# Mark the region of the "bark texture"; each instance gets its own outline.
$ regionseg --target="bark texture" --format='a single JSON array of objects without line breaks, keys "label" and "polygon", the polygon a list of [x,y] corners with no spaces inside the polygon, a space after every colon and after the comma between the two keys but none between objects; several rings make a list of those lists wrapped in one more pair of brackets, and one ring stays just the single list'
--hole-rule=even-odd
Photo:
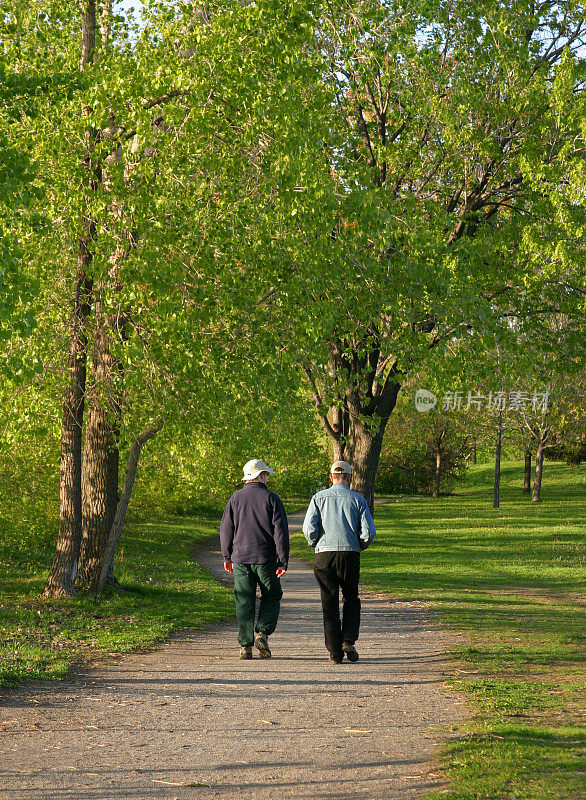
[{"label": "bark texture", "polygon": [[373,436],[363,425],[355,423],[350,426],[352,443],[349,455],[343,460],[350,460],[353,470],[351,488],[362,495],[366,499],[372,514],[374,510],[374,489],[376,474],[378,467],[386,423],[380,423],[377,433]]},{"label": "bark texture", "polygon": [[92,63],[94,55],[96,39],[96,4],[95,0],[82,0],[81,4],[82,12],[82,33],[80,63],[80,70],[83,72],[88,64]]},{"label": "bark texture", "polygon": [[86,277],[91,258],[87,240],[82,240],[79,246],[77,271],[68,358],[69,385],[66,391],[63,404],[60,479],[60,509],[59,530],[55,554],[43,594],[52,597],[74,596],[75,592],[75,581],[77,575],[82,533],[82,437],[85,393],[86,389],[87,341],[86,323],[90,310],[91,283]]},{"label": "bark texture", "polygon": [[88,407],[84,447],[82,481],[82,507],[83,529],[78,583],[95,592],[98,587],[102,557],[114,518],[118,501],[118,470],[119,458],[117,438],[120,422],[120,369],[117,361],[111,352],[110,344],[111,328],[105,312],[104,299],[105,286],[101,283],[96,292],[93,354],[92,359],[92,385],[88,391]]},{"label": "bark texture", "polygon": [[[399,376],[394,360],[386,359],[381,356],[380,348],[363,348],[359,342],[354,342],[348,347],[346,342],[335,341],[332,345],[327,374],[320,374],[316,365],[305,365],[304,368],[322,424],[333,445],[334,460],[347,460],[352,466],[353,472],[351,488],[365,497],[372,513],[374,506],[374,487],[384,434],[388,420],[395,406],[400,388]],[[326,401],[328,386],[344,386],[342,397],[335,403]],[[368,332],[369,341],[376,340],[377,334],[375,329]]]},{"label": "bark texture", "polygon": [[[60,513],[59,530],[56,551],[44,591],[44,596],[74,596],[82,535],[82,439],[87,367],[87,319],[91,310],[91,279],[89,274],[92,258],[91,245],[96,236],[96,226],[94,221],[84,216],[85,233],[79,241],[68,353],[69,384],[65,394],[62,413],[62,438],[60,476]],[[96,18],[95,1],[82,2],[82,32],[80,62],[80,72],[84,70],[94,59]],[[94,134],[88,130],[85,136],[85,148],[83,164],[88,176],[88,189],[95,190],[100,175],[92,166],[91,157],[95,139]]]},{"label": "bark texture", "polygon": [[532,502],[540,502],[540,496],[542,483],[545,442],[548,434],[541,431],[538,437],[535,458],[535,473],[532,494]]},{"label": "bark texture", "polygon": [[101,43],[104,47],[108,45],[110,37],[111,28],[112,6],[112,0],[101,0],[100,5],[100,18],[99,22]]},{"label": "bark texture", "polygon": [[532,451],[529,449],[525,451],[524,462],[524,480],[523,493],[528,494],[531,490],[531,480],[532,458]]}]

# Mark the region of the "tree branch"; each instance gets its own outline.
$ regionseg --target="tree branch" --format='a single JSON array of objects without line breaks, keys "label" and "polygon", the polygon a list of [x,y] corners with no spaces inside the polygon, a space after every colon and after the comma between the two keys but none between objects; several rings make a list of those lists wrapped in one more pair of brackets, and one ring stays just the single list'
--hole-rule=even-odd
[{"label": "tree branch", "polygon": [[131,447],[128,457],[124,483],[121,495],[116,510],[115,516],[101,560],[100,575],[96,592],[101,592],[105,584],[110,565],[113,560],[124,522],[130,500],[142,447],[146,442],[160,431],[165,421],[165,417],[161,422],[146,429],[135,438]]},{"label": "tree branch", "polygon": [[156,98],[149,100],[145,100],[143,104],[146,110],[148,110],[169,100],[177,97],[186,96],[190,94],[190,90],[172,90]]}]

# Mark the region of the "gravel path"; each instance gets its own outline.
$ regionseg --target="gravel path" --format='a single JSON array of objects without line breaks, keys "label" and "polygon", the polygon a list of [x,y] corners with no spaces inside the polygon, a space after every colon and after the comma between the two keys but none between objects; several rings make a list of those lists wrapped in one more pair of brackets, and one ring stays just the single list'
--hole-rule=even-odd
[{"label": "gravel path", "polygon": [[[458,724],[467,716],[461,698],[441,688],[449,636],[438,627],[436,616],[420,603],[391,602],[364,591],[359,663],[329,664],[324,647],[317,584],[308,566],[294,559],[282,584],[285,592],[280,623],[271,640],[273,659],[239,662],[234,622],[202,632],[182,633],[154,652],[135,654],[80,672],[64,683],[36,682],[0,696],[0,799],[5,800],[156,800],[252,797],[256,800],[295,798],[352,798],[363,800],[402,800],[419,797],[440,785],[431,760],[442,742],[457,734]],[[198,552],[198,560],[225,581],[219,549]]]}]

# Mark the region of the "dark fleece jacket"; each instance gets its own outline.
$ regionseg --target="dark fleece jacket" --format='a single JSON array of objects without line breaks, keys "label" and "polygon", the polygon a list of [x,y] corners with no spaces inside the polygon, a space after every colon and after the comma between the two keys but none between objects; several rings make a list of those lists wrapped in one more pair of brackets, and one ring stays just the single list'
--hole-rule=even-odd
[{"label": "dark fleece jacket", "polygon": [[220,525],[220,535],[222,555],[225,561],[247,564],[260,564],[276,561],[277,566],[287,567],[289,555],[289,536],[287,518],[283,504],[278,495],[271,491],[262,483],[252,482],[246,484],[232,495],[225,508]]}]

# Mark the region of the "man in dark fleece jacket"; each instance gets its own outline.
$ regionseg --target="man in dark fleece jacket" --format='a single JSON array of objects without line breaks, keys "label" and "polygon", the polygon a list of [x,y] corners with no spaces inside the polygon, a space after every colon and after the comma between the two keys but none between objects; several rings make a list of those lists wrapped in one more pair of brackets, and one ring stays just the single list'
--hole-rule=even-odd
[{"label": "man in dark fleece jacket", "polygon": [[[289,537],[286,513],[281,499],[266,486],[269,473],[274,471],[261,460],[253,458],[244,465],[244,486],[233,494],[227,504],[222,517],[220,529],[221,548],[226,571],[234,574],[234,589],[241,659],[252,659],[252,644],[258,649],[261,658],[269,658],[271,654],[267,638],[275,629],[278,619],[282,594],[280,579],[286,572],[289,555]],[[261,598],[257,621],[255,626],[256,585],[260,586]]]}]

